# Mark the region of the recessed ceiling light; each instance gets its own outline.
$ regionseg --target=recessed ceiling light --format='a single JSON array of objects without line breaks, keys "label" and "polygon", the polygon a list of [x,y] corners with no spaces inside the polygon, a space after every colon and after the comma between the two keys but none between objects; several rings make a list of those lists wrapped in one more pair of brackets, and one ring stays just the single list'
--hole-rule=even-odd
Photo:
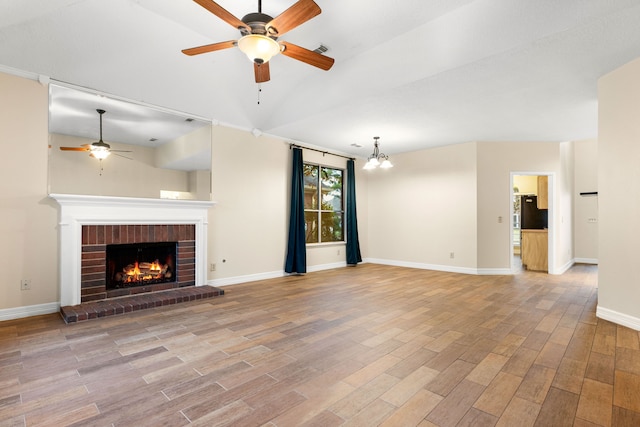
[{"label": "recessed ceiling light", "polygon": [[351,144],[350,145],[357,148],[361,148],[363,146],[357,143],[353,143]]},{"label": "recessed ceiling light", "polygon": [[157,138],[150,138],[149,140],[150,142],[154,142],[157,141]]}]

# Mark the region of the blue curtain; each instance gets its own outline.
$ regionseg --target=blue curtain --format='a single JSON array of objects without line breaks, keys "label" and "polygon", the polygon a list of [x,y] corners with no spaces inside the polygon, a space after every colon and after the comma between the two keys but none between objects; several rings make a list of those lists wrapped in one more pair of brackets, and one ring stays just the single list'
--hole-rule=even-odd
[{"label": "blue curtain", "polygon": [[348,265],[354,265],[362,261],[359,244],[357,220],[356,203],[355,178],[354,161],[350,158],[347,162],[347,180],[346,203],[346,239],[346,261]]},{"label": "blue curtain", "polygon": [[304,206],[304,181],[303,166],[302,149],[293,147],[293,154],[290,213],[289,231],[287,253],[285,265],[285,272],[290,273],[306,273],[306,248]]}]

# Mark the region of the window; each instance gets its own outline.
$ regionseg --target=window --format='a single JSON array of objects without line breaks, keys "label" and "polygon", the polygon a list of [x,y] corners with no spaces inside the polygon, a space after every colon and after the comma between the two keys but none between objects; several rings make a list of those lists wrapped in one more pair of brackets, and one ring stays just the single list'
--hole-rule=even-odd
[{"label": "window", "polygon": [[306,244],[315,243],[339,242],[344,241],[343,177],[344,170],[304,163],[304,200],[306,240]]}]

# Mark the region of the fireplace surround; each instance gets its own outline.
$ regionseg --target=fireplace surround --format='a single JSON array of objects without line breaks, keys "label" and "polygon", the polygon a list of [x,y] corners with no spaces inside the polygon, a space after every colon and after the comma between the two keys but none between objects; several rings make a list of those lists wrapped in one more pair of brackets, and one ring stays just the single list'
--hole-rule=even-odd
[{"label": "fireplace surround", "polygon": [[[195,228],[193,224],[145,224],[141,225],[82,225],[81,268],[81,303],[85,302],[130,295],[195,285]],[[110,249],[120,248],[129,253],[141,251],[141,256],[151,248],[159,245],[165,246],[165,251],[173,245],[174,251],[163,255],[154,254],[162,259],[161,263],[166,265],[173,280],[160,281],[156,280],[143,280],[139,283],[128,286],[113,286],[116,264],[108,265],[116,260],[121,262],[117,267],[123,272],[127,269],[130,262],[139,261],[136,257],[123,264],[121,259],[109,259]],[[138,262],[149,262],[143,258]],[[140,264],[137,269],[140,273]],[[148,256],[154,255],[152,251]]]},{"label": "fireplace surround", "polygon": [[[105,281],[106,262],[100,267],[94,266],[94,276],[90,276],[92,268],[84,260],[106,257],[106,245],[112,243],[133,243],[149,241],[177,241],[177,262],[183,261],[183,266],[191,265],[188,270],[178,273],[178,283],[173,287],[206,285],[208,211],[216,203],[203,201],[154,199],[58,194],[49,194],[60,205],[59,234],[60,249],[59,256],[60,304],[65,306],[112,296],[120,296],[117,291],[107,296]],[[145,292],[167,289],[167,284],[147,288],[139,287],[136,292]]]}]

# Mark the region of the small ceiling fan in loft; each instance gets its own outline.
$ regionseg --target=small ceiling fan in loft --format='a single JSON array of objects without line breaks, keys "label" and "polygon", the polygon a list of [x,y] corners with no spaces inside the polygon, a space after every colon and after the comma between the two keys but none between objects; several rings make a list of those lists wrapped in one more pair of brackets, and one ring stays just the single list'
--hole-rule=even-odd
[{"label": "small ceiling fan in loft", "polygon": [[242,35],[241,39],[225,41],[182,50],[184,54],[191,56],[234,47],[238,47],[254,64],[255,83],[266,82],[270,80],[270,73],[269,62],[272,57],[280,53],[284,55],[327,71],[334,65],[334,59],[285,41],[277,41],[278,38],[288,32],[321,13],[320,7],[312,0],[299,0],[294,4],[275,18],[262,13],[261,0],[258,0],[258,13],[248,13],[240,20],[212,0],[193,0],[216,16],[239,30]]},{"label": "small ceiling fan in loft", "polygon": [[89,155],[101,161],[106,158],[112,153],[118,156],[129,159],[128,157],[117,154],[119,152],[130,152],[132,151],[120,150],[112,150],[109,144],[104,142],[102,136],[102,116],[106,111],[102,109],[96,109],[97,113],[99,114],[100,122],[100,140],[89,144],[84,144],[78,147],[60,147],[60,150],[65,151],[82,151],[89,152]]}]

